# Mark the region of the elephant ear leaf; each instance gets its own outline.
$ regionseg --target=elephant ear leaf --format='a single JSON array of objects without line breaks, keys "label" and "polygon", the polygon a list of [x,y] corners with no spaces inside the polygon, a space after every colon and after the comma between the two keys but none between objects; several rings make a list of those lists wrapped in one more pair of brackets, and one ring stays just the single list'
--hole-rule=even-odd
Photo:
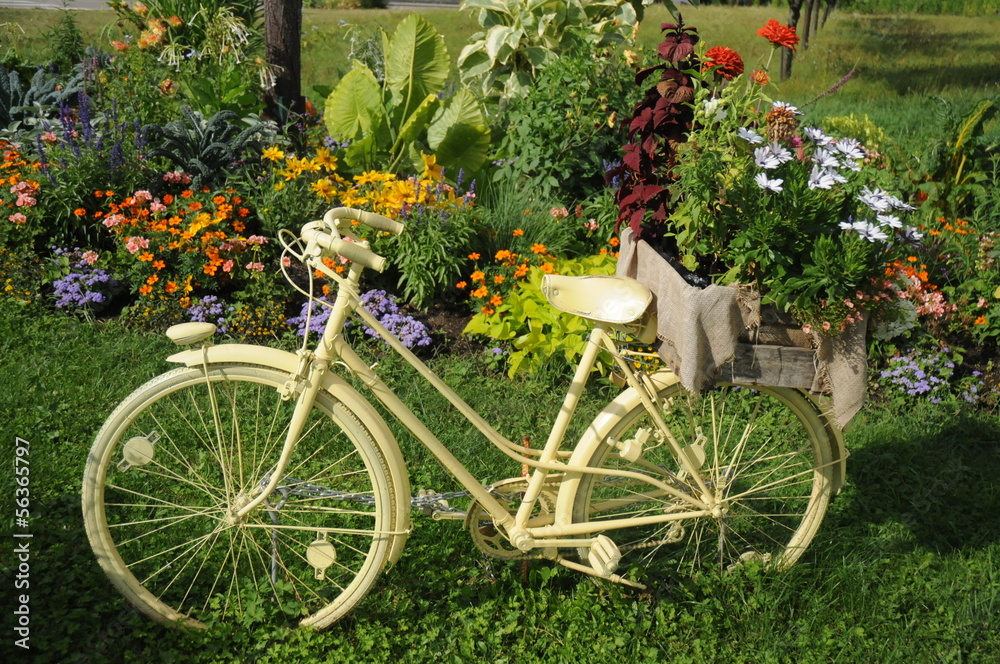
[{"label": "elephant ear leaf", "polygon": [[408,118],[416,107],[422,103],[428,95],[437,95],[443,88],[449,73],[450,61],[443,37],[438,32],[427,20],[416,14],[411,14],[400,22],[389,43],[385,53],[385,71],[386,85],[392,93],[395,106],[404,108],[400,117]]},{"label": "elephant ear leaf", "polygon": [[325,106],[324,117],[325,123],[330,136],[344,140],[353,140],[363,126],[371,127],[378,124],[376,118],[385,114],[382,102],[381,89],[373,73],[361,63],[355,62],[354,68],[343,77],[328,98]]},{"label": "elephant ear leaf", "polygon": [[427,135],[429,147],[433,150],[438,162],[453,172],[461,169],[468,173],[474,173],[486,162],[490,144],[490,132],[484,119],[477,100],[468,89],[462,89],[452,97],[428,129]]}]

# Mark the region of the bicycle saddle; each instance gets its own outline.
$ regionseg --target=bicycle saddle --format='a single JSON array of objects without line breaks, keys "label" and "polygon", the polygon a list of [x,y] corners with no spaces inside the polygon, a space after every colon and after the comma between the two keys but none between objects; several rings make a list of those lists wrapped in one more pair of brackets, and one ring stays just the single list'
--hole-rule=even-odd
[{"label": "bicycle saddle", "polygon": [[598,321],[614,324],[625,324],[635,322],[645,313],[652,300],[652,293],[646,286],[631,278],[612,275],[587,275],[583,276],[545,275],[542,281],[542,290],[551,305],[561,311],[580,316],[589,320]]}]

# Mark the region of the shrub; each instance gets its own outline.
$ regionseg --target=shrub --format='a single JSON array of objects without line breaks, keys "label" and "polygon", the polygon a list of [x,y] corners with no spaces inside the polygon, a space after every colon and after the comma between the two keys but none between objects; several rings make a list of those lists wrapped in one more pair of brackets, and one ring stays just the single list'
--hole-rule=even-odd
[{"label": "shrub", "polygon": [[560,58],[544,69],[535,83],[523,97],[512,101],[497,123],[501,136],[496,151],[497,166],[492,173],[493,180],[515,179],[543,197],[554,197],[571,206],[603,189],[606,163],[617,159],[627,123],[627,112],[638,98],[638,91],[632,80],[635,74],[619,53],[603,56],[589,55]]}]

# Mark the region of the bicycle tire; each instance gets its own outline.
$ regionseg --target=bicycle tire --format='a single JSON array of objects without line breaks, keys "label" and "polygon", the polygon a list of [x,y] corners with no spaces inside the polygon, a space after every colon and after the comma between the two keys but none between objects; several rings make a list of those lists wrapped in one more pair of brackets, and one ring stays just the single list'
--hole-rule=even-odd
[{"label": "bicycle tire", "polygon": [[[726,570],[754,560],[772,569],[784,570],[798,561],[817,532],[831,498],[833,477],[831,443],[821,417],[811,401],[794,389],[723,385],[696,396],[686,391],[672,375],[654,377],[661,416],[683,449],[697,442],[704,456],[699,470],[709,491],[720,494],[719,513],[606,532],[621,550],[623,565],[648,566],[656,559],[672,562],[679,572],[689,572],[710,564]],[[683,492],[705,497],[693,479],[687,476],[663,435],[657,438],[655,425],[634,390],[628,389],[608,405],[586,431],[571,460],[570,464],[644,472]],[[563,490],[572,501],[560,501],[559,515],[576,523],[694,511],[698,509],[682,499],[651,490],[649,485],[603,475],[582,473],[568,480]],[[651,434],[635,463],[622,456],[621,441],[634,441],[642,428]]]},{"label": "bicycle tire", "polygon": [[277,391],[289,377],[285,372],[257,365],[228,364],[174,369],[138,388],[118,406],[98,432],[84,472],[83,505],[87,535],[99,563],[115,587],[142,612],[161,623],[203,628],[205,619],[245,619],[326,627],[345,615],[370,591],[387,562],[396,510],[392,476],[382,451],[359,417],[329,394],[321,391],[277,491],[241,523],[226,522],[227,512],[265,484],[280,451],[295,400],[283,401]]}]

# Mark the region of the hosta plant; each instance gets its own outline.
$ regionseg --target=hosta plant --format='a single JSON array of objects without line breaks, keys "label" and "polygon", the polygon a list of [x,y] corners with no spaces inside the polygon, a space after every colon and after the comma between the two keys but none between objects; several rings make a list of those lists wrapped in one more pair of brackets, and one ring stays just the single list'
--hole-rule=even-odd
[{"label": "hosta plant", "polygon": [[528,92],[539,71],[566,53],[585,52],[633,39],[644,6],[652,4],[652,0],[464,0],[461,9],[477,12],[477,19],[483,30],[473,35],[459,56],[458,63],[464,81],[477,83],[485,97],[504,99],[522,96]]},{"label": "hosta plant", "polygon": [[463,88],[444,101],[442,96],[449,71],[450,62],[443,38],[431,24],[418,15],[410,15],[401,21],[391,38],[383,32],[385,76],[381,81],[366,65],[357,60],[328,97],[325,108],[325,120],[330,136],[339,141],[349,141],[344,158],[350,167],[362,170],[383,169],[398,173],[412,169],[419,173],[423,167],[421,152],[436,154],[437,162],[456,175],[460,169],[468,173],[476,172],[486,160],[490,142],[490,133],[478,101],[468,89]]}]

